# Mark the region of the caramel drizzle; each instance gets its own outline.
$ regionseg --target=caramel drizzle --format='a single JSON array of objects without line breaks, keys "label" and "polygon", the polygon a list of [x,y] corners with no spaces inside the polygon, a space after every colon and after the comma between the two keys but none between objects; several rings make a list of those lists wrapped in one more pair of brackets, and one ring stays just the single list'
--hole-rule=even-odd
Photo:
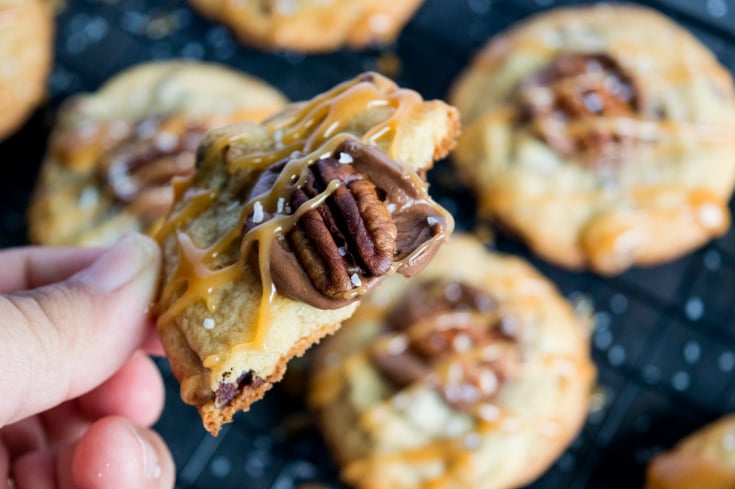
[{"label": "caramel drizzle", "polygon": [[[309,166],[323,157],[329,157],[350,134],[349,122],[354,122],[357,116],[370,108],[385,107],[386,116],[359,138],[373,145],[392,136],[387,151],[391,159],[397,160],[397,148],[402,135],[402,126],[422,103],[420,95],[413,91],[399,88],[392,82],[378,75],[371,75],[369,80],[359,78],[344,83],[304,104],[288,117],[267,121],[263,124],[274,139],[274,147],[229,160],[228,167],[230,175],[240,171],[262,171],[270,165],[291,157],[268,194],[253,197],[243,205],[237,225],[209,248],[200,249],[182,233],[176,232],[180,261],[162,295],[162,304],[168,305],[168,309],[159,319],[159,324],[170,324],[176,315],[198,300],[203,300],[209,308],[212,303],[212,293],[238,276],[232,270],[244,270],[247,257],[257,243],[262,295],[258,310],[254,337],[248,341],[235,345],[233,351],[262,348],[267,335],[272,303],[277,294],[270,272],[270,247],[276,237],[288,232],[305,212],[322,204],[341,184],[337,181],[330,182],[325,190],[308,201],[291,215],[284,212],[292,191],[305,181]],[[193,198],[163,226],[159,236],[160,240],[209,208],[218,197],[215,193],[211,198],[200,197],[197,201]],[[435,204],[447,224],[447,232],[439,233],[400,262],[394,262],[389,273],[393,273],[419,256],[434,242],[445,239],[452,228],[453,218],[447,211]],[[242,238],[239,259],[225,268],[214,269],[215,258],[238,238]],[[242,230],[246,222],[253,214],[256,204],[275,217],[251,229],[242,237]],[[229,145],[237,139],[224,137],[210,148],[205,158],[224,157]],[[403,173],[417,188],[426,189],[427,185],[413,169],[406,166]],[[203,359],[206,368],[221,368],[224,360],[215,354]],[[354,294],[361,295],[365,287],[355,287]],[[194,268],[188,260],[198,260],[198,265]],[[183,286],[185,291],[173,299]]]},{"label": "caramel drizzle", "polygon": [[519,417],[507,412],[501,412],[495,421],[491,422],[481,421],[473,432],[466,433],[459,438],[444,438],[436,440],[422,446],[405,449],[396,452],[373,454],[352,461],[344,469],[348,480],[356,480],[374,472],[374,468],[391,464],[409,465],[445,461],[445,470],[441,475],[423,481],[415,487],[422,489],[440,489],[444,487],[451,481],[464,480],[467,463],[472,454],[482,443],[481,439],[474,444],[472,437],[481,437],[492,431],[502,430],[510,433],[519,431],[523,429],[531,429],[542,437],[553,439],[562,431],[563,422],[553,418],[532,420]]},{"label": "caramel drizzle", "polygon": [[[420,489],[439,489],[452,480],[461,480],[461,474],[465,465],[463,462],[477,447],[470,443],[471,436],[483,436],[494,431],[515,432],[526,429],[534,430],[541,437],[553,439],[564,433],[564,421],[555,418],[529,419],[516,415],[496,404],[490,404],[495,411],[491,420],[475,416],[476,424],[474,429],[458,438],[441,438],[421,446],[388,453],[372,454],[356,459],[345,468],[348,478],[352,480],[351,473],[360,478],[373,471],[373,467],[388,463],[403,464],[429,463],[444,460],[447,466],[443,474],[435,478],[423,482]],[[370,362],[366,351],[358,351],[348,356],[336,366],[327,368],[319,372],[319,376],[312,385],[317,387],[310,394],[311,403],[320,408],[331,403],[340,395],[345,381],[341,373],[347,364],[354,362]],[[572,375],[582,375],[592,378],[594,374],[594,368],[581,357],[570,354],[562,355],[550,352],[531,359],[523,360],[523,371],[529,371],[537,368],[546,372],[555,372],[561,377]],[[373,424],[370,418],[382,410],[391,408],[392,399],[387,399],[363,412],[358,421],[359,426],[369,426]],[[463,354],[469,358],[480,356],[476,348]],[[447,366],[438,365],[434,368],[442,368]]]}]

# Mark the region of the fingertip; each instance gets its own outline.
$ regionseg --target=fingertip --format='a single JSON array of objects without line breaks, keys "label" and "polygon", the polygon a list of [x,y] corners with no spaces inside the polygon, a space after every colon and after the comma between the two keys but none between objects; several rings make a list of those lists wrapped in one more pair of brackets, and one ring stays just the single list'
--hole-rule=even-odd
[{"label": "fingertip", "polygon": [[164,403],[164,386],[160,373],[152,360],[141,351],[137,351],[131,357],[115,374],[97,388],[77,399],[77,406],[88,419],[96,419],[108,416],[122,416],[137,426],[150,426],[160,417]]},{"label": "fingertip", "polygon": [[165,353],[159,337],[155,327],[150,327],[148,335],[141,346],[142,350],[150,355],[158,357],[164,357]]},{"label": "fingertip", "polygon": [[72,469],[73,479],[76,487],[87,489],[101,489],[134,487],[144,489],[169,489],[173,487],[175,476],[173,461],[169,452],[159,435],[149,430],[137,428],[121,417],[108,417],[100,420],[92,425],[79,442],[72,461]]}]

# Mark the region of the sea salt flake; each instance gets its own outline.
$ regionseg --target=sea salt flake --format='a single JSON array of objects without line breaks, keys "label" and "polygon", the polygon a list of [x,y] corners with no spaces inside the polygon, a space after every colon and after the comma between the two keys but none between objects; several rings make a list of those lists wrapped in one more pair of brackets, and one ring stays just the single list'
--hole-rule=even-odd
[{"label": "sea salt flake", "polygon": [[341,152],[338,159],[339,163],[344,164],[349,164],[354,162],[354,160],[352,156],[346,153],[342,152]]},{"label": "sea salt flake", "polygon": [[361,280],[357,273],[353,273],[350,277],[350,279],[353,285],[357,287],[361,286],[362,284]]},{"label": "sea salt flake", "polygon": [[203,327],[208,330],[212,330],[214,327],[215,323],[214,319],[210,318],[206,318],[203,322]]},{"label": "sea salt flake", "polygon": [[263,221],[264,217],[263,207],[260,201],[256,201],[254,204],[253,213],[253,222],[257,224],[257,223],[261,223]]}]

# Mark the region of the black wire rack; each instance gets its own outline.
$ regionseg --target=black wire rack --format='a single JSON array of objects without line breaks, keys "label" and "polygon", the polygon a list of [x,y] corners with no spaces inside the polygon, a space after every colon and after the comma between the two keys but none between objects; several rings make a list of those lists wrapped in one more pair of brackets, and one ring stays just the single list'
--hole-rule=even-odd
[{"label": "black wire rack", "polygon": [[[735,408],[735,231],[676,262],[660,267],[634,270],[610,280],[564,271],[534,259],[522,245],[499,236],[495,246],[502,251],[526,256],[571,299],[589,297],[596,310],[591,350],[600,371],[595,405],[581,434],[543,477],[529,487],[537,489],[590,489],[642,487],[644,468],[651,457],[698,427]],[[488,38],[534,12],[553,7],[587,2],[543,0],[427,0],[395,45],[381,51],[310,56],[285,53],[265,53],[238,45],[227,29],[202,19],[181,0],[70,0],[58,16],[55,66],[50,81],[50,99],[15,136],[0,145],[0,247],[14,246],[26,243],[25,211],[59,102],[71,94],[96,89],[106,78],[139,61],[180,57],[221,62],[252,73],[276,85],[293,100],[306,99],[362,71],[378,68],[387,55],[401,63],[397,81],[431,98],[444,98],[451,83],[475,52]],[[297,362],[284,382],[214,439],[204,432],[194,409],[181,403],[177,386],[164,359],[159,364],[166,380],[167,401],[163,416],[156,426],[171,448],[178,467],[178,488],[290,489],[314,482],[335,489],[341,488],[336,469],[301,399],[304,388],[303,370]],[[640,2],[671,16],[707,44],[730,70],[735,72],[735,0],[652,0]],[[474,202],[455,180],[449,163],[440,162],[432,174],[432,193],[456,215],[460,229],[475,230]]]}]

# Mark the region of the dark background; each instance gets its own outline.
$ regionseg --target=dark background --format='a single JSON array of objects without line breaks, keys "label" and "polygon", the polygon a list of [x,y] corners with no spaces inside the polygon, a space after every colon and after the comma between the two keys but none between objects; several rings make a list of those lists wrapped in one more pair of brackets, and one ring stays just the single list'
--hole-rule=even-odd
[{"label": "dark background", "polygon": [[[641,488],[645,464],[651,456],[703,424],[735,409],[735,301],[735,231],[723,238],[682,259],[662,267],[634,270],[614,279],[601,279],[585,274],[567,272],[530,258],[570,299],[590,298],[597,312],[591,348],[599,370],[599,390],[595,396],[596,404],[580,437],[533,488]],[[55,65],[50,81],[50,98],[19,133],[0,145],[0,247],[25,244],[25,210],[59,102],[72,93],[94,90],[106,79],[138,61],[179,57],[217,61],[245,70],[274,84],[295,100],[308,98],[364,70],[376,68],[383,53],[397,54],[402,68],[396,80],[430,98],[444,97],[453,79],[468,62],[472,53],[489,37],[534,12],[559,5],[588,3],[546,0],[429,0],[406,28],[395,46],[385,50],[312,56],[279,53],[269,54],[240,46],[225,28],[208,22],[191,10],[183,0],[70,0],[59,16]],[[181,403],[177,386],[164,359],[159,363],[166,379],[167,397],[165,412],[157,427],[170,446],[179,468],[177,488],[289,489],[316,482],[337,489],[336,469],[300,400],[303,382],[300,368],[292,368],[290,377],[215,438],[206,434],[194,409]],[[671,0],[639,2],[668,14],[708,45],[731,71],[735,70],[735,0]],[[453,170],[443,161],[432,174],[432,193],[457,216],[460,228],[472,231],[477,225],[469,193],[453,181]],[[498,237],[497,249],[529,256],[523,245]]]}]

